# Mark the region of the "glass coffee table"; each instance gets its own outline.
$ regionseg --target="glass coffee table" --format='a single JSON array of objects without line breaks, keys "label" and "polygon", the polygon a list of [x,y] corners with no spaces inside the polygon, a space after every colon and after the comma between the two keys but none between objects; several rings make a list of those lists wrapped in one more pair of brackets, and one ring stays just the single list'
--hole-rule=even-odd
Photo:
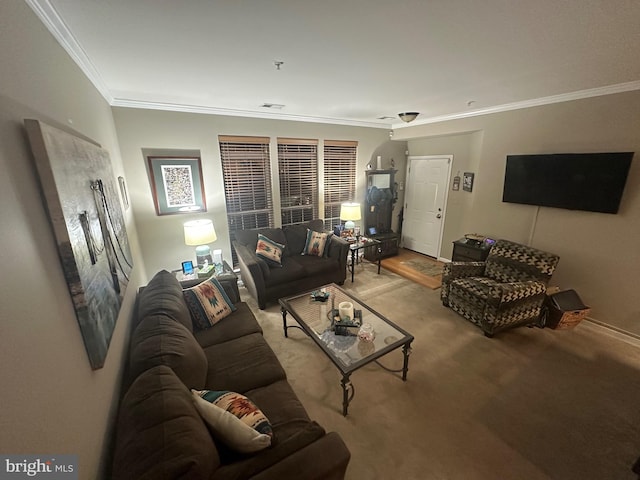
[{"label": "glass coffee table", "polygon": [[[402,372],[402,381],[407,381],[408,363],[413,336],[335,284],[330,284],[313,291],[318,292],[326,291],[330,296],[324,301],[315,300],[312,291],[279,299],[282,312],[284,335],[288,337],[288,328],[298,328],[304,331],[335,365],[342,374],[343,404],[343,415],[347,416],[349,404],[355,395],[355,388],[350,379],[351,374],[356,370],[372,362],[391,372]],[[333,319],[341,302],[351,302],[361,324],[370,324],[375,334],[374,340],[370,341],[360,339],[358,335],[359,326],[344,327],[341,323],[336,323]],[[397,370],[390,369],[377,362],[381,357],[402,347],[404,359],[402,368]],[[287,314],[294,317],[298,325],[287,325]]]}]

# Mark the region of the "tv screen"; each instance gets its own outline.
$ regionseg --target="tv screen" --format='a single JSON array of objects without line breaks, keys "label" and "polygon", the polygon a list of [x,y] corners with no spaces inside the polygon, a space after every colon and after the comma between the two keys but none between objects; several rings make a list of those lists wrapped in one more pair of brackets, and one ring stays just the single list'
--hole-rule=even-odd
[{"label": "tv screen", "polygon": [[634,152],[614,153],[512,155],[507,155],[503,194],[503,202],[515,203],[607,213],[617,213]]}]

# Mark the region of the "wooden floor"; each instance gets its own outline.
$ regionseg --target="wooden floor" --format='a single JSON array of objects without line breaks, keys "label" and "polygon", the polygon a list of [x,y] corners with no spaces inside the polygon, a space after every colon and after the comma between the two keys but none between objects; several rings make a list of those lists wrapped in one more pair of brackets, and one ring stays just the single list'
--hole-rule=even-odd
[{"label": "wooden floor", "polygon": [[428,276],[421,273],[406,266],[402,262],[415,258],[419,258],[432,260],[434,264],[442,263],[433,258],[407,249],[400,248],[398,254],[398,255],[386,258],[381,261],[381,266],[386,269],[411,280],[428,288],[433,289],[438,289],[441,285],[441,275],[435,276]]}]

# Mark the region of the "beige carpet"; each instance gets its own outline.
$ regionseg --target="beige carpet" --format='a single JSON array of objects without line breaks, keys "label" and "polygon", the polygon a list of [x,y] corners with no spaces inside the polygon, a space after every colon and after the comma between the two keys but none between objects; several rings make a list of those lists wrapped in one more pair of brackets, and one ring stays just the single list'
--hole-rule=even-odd
[{"label": "beige carpet", "polygon": [[[640,346],[638,342],[585,321],[573,330],[560,331],[520,328],[486,338],[479,329],[439,303],[440,290],[430,290],[384,269],[378,276],[374,265],[366,263],[357,271],[354,284],[347,280],[345,287],[415,336],[407,381],[372,364],[351,374],[356,393],[346,418],[341,415],[341,392],[339,372],[303,332],[293,328],[288,339],[283,338],[281,315],[277,304],[260,311],[242,287],[243,298],[249,302],[264,330],[264,334],[284,366],[291,384],[312,417],[327,429],[339,432],[353,454],[346,479],[519,480],[584,480],[633,479],[630,467],[640,453]],[[386,366],[400,368],[403,356],[398,350],[381,359]]]}]

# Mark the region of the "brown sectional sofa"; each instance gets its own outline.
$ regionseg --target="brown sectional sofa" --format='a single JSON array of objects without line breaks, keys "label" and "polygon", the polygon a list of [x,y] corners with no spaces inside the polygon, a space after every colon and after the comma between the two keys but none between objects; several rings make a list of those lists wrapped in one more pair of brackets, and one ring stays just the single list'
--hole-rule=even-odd
[{"label": "brown sectional sofa", "polygon": [[[200,330],[195,329],[179,283],[171,273],[162,270],[140,292],[138,298],[137,317],[131,339],[129,360],[124,387],[125,394],[119,408],[112,475],[113,479],[279,479],[289,478],[322,479],[343,479],[350,457],[349,451],[337,433],[326,433],[322,427],[310,419],[301,403],[287,381],[285,373],[276,356],[263,337],[261,328],[247,305],[238,299],[237,286],[221,283],[237,310],[208,329]],[[191,393],[190,389],[227,390],[244,394],[258,406],[271,422],[274,435],[271,447],[253,454],[239,454],[218,441],[197,412]]]},{"label": "brown sectional sofa", "polygon": [[[258,303],[259,309],[264,309],[267,303],[283,297],[315,288],[330,283],[343,284],[347,274],[347,259],[350,245],[342,238],[332,235],[328,240],[328,244],[322,257],[301,254],[305,245],[307,229],[318,232],[323,232],[323,220],[312,220],[310,222],[278,228],[251,229],[236,231],[233,246],[237,255],[241,278],[245,286]],[[271,266],[255,254],[259,233],[285,246],[282,258],[282,267]]]}]

